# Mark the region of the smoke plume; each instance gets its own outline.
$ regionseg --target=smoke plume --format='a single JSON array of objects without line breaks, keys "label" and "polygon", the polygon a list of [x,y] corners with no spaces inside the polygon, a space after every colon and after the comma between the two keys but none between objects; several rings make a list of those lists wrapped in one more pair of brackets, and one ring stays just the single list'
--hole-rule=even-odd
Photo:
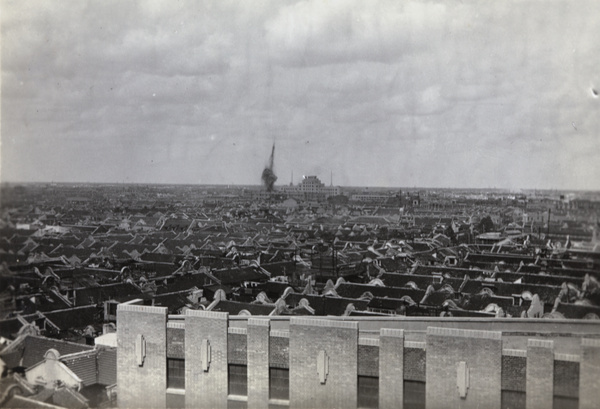
[{"label": "smoke plume", "polygon": [[270,192],[274,190],[274,184],[277,179],[277,177],[274,172],[273,167],[274,169],[274,157],[275,145],[273,144],[272,150],[269,161],[268,166],[263,170],[262,175],[262,180],[266,190]]}]

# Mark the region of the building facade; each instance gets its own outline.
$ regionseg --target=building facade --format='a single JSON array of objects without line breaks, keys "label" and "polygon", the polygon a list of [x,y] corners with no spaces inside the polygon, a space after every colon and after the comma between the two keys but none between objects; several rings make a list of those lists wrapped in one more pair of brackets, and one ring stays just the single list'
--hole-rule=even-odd
[{"label": "building facade", "polygon": [[292,197],[308,200],[324,200],[331,196],[336,196],[341,194],[341,189],[337,186],[325,186],[317,176],[304,176],[302,180],[298,185],[282,186],[280,190],[286,193]]},{"label": "building facade", "polygon": [[[407,319],[268,317],[231,317],[226,313],[190,309],[182,316],[168,316],[166,308],[121,304],[118,308],[118,333],[117,378],[119,407],[256,408],[448,408],[543,408],[554,407],[593,408],[600,400],[600,323],[560,320],[552,324],[552,335],[530,338],[521,348],[507,348],[509,334],[532,334],[548,327],[548,320],[519,320],[501,319],[494,321],[429,318]],[[577,342],[576,353],[565,353],[556,348],[555,339],[564,337]],[[495,327],[499,330],[475,329]]]}]

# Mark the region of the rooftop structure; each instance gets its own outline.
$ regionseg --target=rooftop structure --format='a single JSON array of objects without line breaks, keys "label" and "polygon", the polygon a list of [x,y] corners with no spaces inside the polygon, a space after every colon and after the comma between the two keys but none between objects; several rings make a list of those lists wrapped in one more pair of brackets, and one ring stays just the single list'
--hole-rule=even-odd
[{"label": "rooftop structure", "polygon": [[223,312],[189,310],[182,316],[167,315],[166,308],[125,305],[118,309],[119,341],[118,380],[129,387],[119,390],[118,401],[120,407],[180,407],[211,408],[237,406],[253,408],[283,407],[364,408],[428,407],[592,407],[597,403],[600,366],[600,323],[592,321],[557,321],[550,329],[543,320],[521,321],[498,319],[491,326],[488,320],[423,318],[354,318],[350,319],[291,317],[232,317]]}]

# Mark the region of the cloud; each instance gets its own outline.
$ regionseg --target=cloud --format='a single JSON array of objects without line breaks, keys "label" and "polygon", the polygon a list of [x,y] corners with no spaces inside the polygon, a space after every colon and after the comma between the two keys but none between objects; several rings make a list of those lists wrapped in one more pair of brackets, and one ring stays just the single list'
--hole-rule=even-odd
[{"label": "cloud", "polygon": [[[418,2],[405,3],[390,1],[382,1],[375,4],[358,0],[350,1],[333,0],[329,1],[308,0],[299,2],[282,8],[274,19],[265,24],[267,41],[276,62],[283,65],[322,65],[352,61],[369,61],[392,62],[397,60],[407,53],[412,53],[429,46],[421,34],[441,21],[445,14],[445,7],[442,3]],[[423,22],[427,22],[431,27],[419,26]]]},{"label": "cloud", "polygon": [[504,2],[485,5],[472,1],[337,1],[154,1],[148,2],[84,1],[60,5],[43,1],[4,1],[2,12],[2,178],[8,180],[71,180],[161,182],[257,183],[272,142],[277,142],[276,166],[279,174],[321,173],[324,180],[331,169],[340,183],[376,185],[483,186],[497,185],[599,187],[600,169],[591,152],[598,152],[598,101],[589,90],[600,84],[596,62],[600,49],[594,17],[600,12],[598,1]]}]

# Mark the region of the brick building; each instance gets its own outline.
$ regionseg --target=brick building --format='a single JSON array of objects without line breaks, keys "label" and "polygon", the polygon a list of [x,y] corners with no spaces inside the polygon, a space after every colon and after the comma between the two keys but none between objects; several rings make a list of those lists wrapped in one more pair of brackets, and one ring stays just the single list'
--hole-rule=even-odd
[{"label": "brick building", "polygon": [[301,408],[324,407],[353,408],[422,408],[471,407],[540,408],[553,407],[593,408],[600,400],[600,323],[589,320],[556,320],[549,326],[548,320],[537,319],[525,320],[497,319],[492,323],[488,320],[452,318],[378,318],[234,317],[222,312],[188,310],[185,315],[168,315],[166,308],[131,305],[118,305],[118,335],[117,378],[119,407],[256,408]]}]

